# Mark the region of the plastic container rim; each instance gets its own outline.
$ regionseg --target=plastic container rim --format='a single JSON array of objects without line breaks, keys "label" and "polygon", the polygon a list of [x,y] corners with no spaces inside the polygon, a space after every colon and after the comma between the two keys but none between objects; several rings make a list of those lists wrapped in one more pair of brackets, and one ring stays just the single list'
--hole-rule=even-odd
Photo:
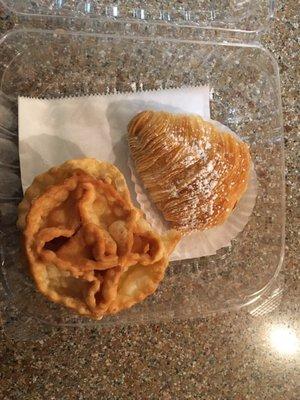
[{"label": "plastic container rim", "polygon": [[13,8],[6,4],[5,0],[0,0],[0,4],[11,13],[17,15],[25,17],[36,18],[46,18],[44,19],[53,18],[66,19],[73,20],[71,19],[91,20],[95,20],[101,22],[109,21],[122,22],[131,22],[137,24],[144,24],[165,26],[167,27],[169,25],[175,27],[182,27],[194,29],[198,29],[229,32],[244,34],[254,34],[261,35],[268,27],[271,20],[275,17],[276,13],[276,4],[277,0],[269,0],[268,13],[266,18],[265,23],[255,30],[238,29],[209,26],[201,25],[196,23],[192,23],[188,24],[156,20],[143,20],[118,17],[106,17],[101,15],[90,18],[84,15],[68,15],[44,14],[46,13],[37,14],[15,11]]}]

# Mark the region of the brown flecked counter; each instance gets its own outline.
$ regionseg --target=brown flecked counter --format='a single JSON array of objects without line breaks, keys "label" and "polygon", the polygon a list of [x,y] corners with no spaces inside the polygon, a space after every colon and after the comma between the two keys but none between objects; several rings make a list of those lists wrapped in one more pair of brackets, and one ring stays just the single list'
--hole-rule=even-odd
[{"label": "brown flecked counter", "polygon": [[[281,277],[284,283],[281,301],[276,309],[262,316],[253,316],[245,311],[233,312],[196,320],[170,322],[166,324],[138,326],[110,329],[99,332],[93,328],[78,329],[68,328],[52,328],[45,339],[34,341],[13,341],[2,332],[0,346],[0,398],[4,400],[76,400],[95,399],[115,400],[128,399],[179,400],[192,399],[215,400],[294,400],[300,399],[300,295],[299,272],[299,204],[296,199],[299,192],[299,177],[297,159],[300,153],[299,142],[299,121],[297,115],[297,102],[299,59],[299,47],[297,43],[297,33],[299,26],[299,5],[297,0],[289,0],[278,4],[277,18],[270,30],[263,37],[263,43],[275,56],[280,66],[286,153],[286,181],[287,219],[285,264]],[[11,27],[11,20],[2,13],[0,24],[1,33]]]}]

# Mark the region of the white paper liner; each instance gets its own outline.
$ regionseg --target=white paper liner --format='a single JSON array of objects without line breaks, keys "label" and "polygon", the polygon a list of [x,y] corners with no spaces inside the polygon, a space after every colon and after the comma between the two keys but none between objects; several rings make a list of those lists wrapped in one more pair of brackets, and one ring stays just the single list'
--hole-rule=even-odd
[{"label": "white paper liner", "polygon": [[[256,199],[258,183],[253,163],[251,166],[249,181],[247,189],[240,201],[227,219],[223,224],[203,231],[197,231],[183,237],[171,256],[171,260],[182,260],[196,258],[213,255],[220,249],[231,245],[231,241],[244,229],[250,217],[254,207]],[[131,173],[131,178],[134,184],[137,200],[147,220],[151,225],[155,229],[161,234],[169,229],[169,225],[164,219],[162,214],[148,196],[147,192],[139,178],[135,173],[132,160],[130,158],[128,162]],[[227,127],[217,121],[209,120],[212,123],[221,131],[228,131],[238,138],[238,136]]]}]

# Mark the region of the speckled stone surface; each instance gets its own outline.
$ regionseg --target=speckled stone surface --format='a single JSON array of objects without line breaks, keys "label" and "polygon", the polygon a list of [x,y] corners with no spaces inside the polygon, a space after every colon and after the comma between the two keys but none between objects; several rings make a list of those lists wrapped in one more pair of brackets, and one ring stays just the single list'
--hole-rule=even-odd
[{"label": "speckled stone surface", "polygon": [[[1,333],[0,354],[0,398],[4,400],[56,400],[103,399],[107,400],[128,399],[182,400],[187,399],[222,400],[296,400],[300,398],[300,344],[300,320],[299,249],[299,205],[297,198],[299,190],[297,157],[299,153],[299,122],[297,118],[298,60],[299,48],[297,43],[298,17],[298,1],[290,0],[279,4],[277,18],[271,31],[264,35],[263,42],[274,54],[280,66],[286,152],[287,232],[285,265],[282,275],[284,282],[284,291],[280,305],[270,313],[260,317],[255,317],[243,311],[229,313],[213,317],[183,322],[174,321],[167,324],[112,329],[99,332],[94,329],[53,329],[46,338],[38,341],[16,342]],[[298,336],[298,345],[290,346],[290,353],[284,352],[286,342],[292,343],[293,335]],[[10,20],[0,20],[2,31],[10,27]],[[277,330],[279,338],[271,335]]]}]

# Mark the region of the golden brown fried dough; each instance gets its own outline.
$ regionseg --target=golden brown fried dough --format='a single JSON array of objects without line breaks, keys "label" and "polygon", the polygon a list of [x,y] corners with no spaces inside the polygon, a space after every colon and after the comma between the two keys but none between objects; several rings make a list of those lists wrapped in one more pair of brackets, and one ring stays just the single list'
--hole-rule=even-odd
[{"label": "golden brown fried dough", "polygon": [[39,290],[51,300],[63,304],[81,314],[99,319],[104,315],[117,312],[142,300],[155,291],[163,276],[168,263],[169,255],[181,236],[175,231],[171,231],[163,238],[155,233],[144,219],[140,211],[133,207],[123,175],[113,165],[92,159],[82,159],[69,161],[37,177],[27,191],[19,207],[19,216],[18,225],[23,230],[26,254],[29,262],[31,273]]}]

